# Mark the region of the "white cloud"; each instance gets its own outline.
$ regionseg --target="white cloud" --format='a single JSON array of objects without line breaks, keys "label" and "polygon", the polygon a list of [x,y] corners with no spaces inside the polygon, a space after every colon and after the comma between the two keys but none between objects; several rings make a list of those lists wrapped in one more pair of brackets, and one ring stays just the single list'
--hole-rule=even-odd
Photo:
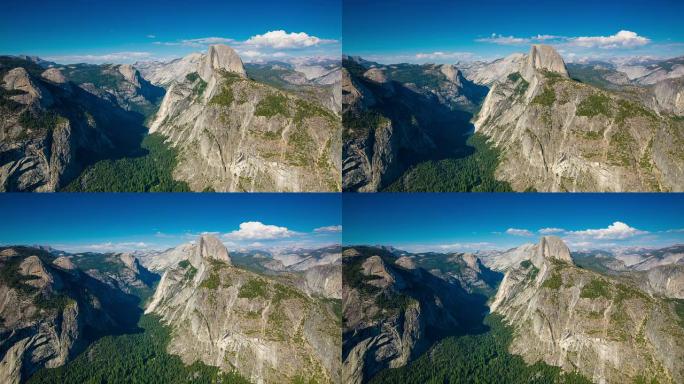
[{"label": "white cloud", "polygon": [[287,228],[274,225],[268,225],[255,221],[250,222],[245,222],[240,224],[240,229],[223,235],[224,237],[236,240],[265,240],[287,238],[298,235],[298,233]]},{"label": "white cloud", "polygon": [[558,39],[563,39],[563,37],[561,36],[544,34],[544,35],[539,34],[536,36],[532,37],[532,40],[541,41],[551,40]]},{"label": "white cloud", "polygon": [[621,240],[648,233],[647,231],[643,231],[632,227],[620,221],[617,221],[605,228],[601,229],[591,229],[569,232],[570,235],[574,236],[590,238],[598,240]]},{"label": "white cloud", "polygon": [[[518,45],[529,44],[532,40],[529,38],[520,38],[520,37],[497,35],[496,33],[492,33],[491,37],[477,39],[474,41],[481,42],[492,43],[502,45]],[[549,36],[548,34],[543,36]]]},{"label": "white cloud", "polygon": [[327,226],[316,228],[315,227],[314,232],[321,233],[337,233],[342,232],[342,225],[334,225],[332,226]]},{"label": "white cloud", "polygon": [[282,49],[305,48],[325,44],[336,43],[338,40],[322,39],[318,37],[309,35],[305,32],[293,33],[288,33],[284,30],[268,31],[261,35],[256,35],[251,37],[245,41],[245,44],[260,47],[267,47],[277,49]]},{"label": "white cloud", "polygon": [[156,38],[156,35],[152,34],[148,34],[147,36],[146,34],[146,37],[152,39]]},{"label": "white cloud", "polygon": [[46,56],[45,59],[50,61],[54,61],[60,63],[94,63],[98,64],[103,63],[117,63],[132,62],[143,59],[149,59],[153,56],[150,52],[136,51],[128,51],[126,52],[116,52],[99,55],[86,54],[82,55],[76,55]]},{"label": "white cloud", "polygon": [[549,234],[560,233],[565,232],[565,230],[561,228],[558,228],[550,227],[548,228],[543,228],[538,230],[539,233],[542,234]]},{"label": "white cloud", "polygon": [[517,236],[529,237],[534,236],[532,232],[526,229],[522,229],[510,228],[506,230],[506,234]]},{"label": "white cloud", "polygon": [[535,43],[549,43],[561,46],[569,46],[583,48],[599,48],[604,49],[627,48],[633,48],[643,46],[649,44],[651,40],[634,32],[625,30],[622,30],[613,35],[607,36],[585,36],[573,37],[544,34],[539,34],[535,36],[527,37],[504,36],[499,34],[493,33],[490,37],[477,39],[474,41],[504,45],[523,45]]},{"label": "white cloud", "polygon": [[610,36],[573,37],[569,39],[569,45],[588,48],[600,48],[604,49],[627,48],[632,48],[642,46],[648,44],[651,40],[645,37],[641,36],[634,32],[625,30],[622,30],[615,34]]},{"label": "white cloud", "polygon": [[469,60],[473,58],[473,53],[469,52],[447,52],[437,51],[430,53],[418,53],[415,55],[416,59],[423,60],[437,60],[448,59],[465,60]]}]

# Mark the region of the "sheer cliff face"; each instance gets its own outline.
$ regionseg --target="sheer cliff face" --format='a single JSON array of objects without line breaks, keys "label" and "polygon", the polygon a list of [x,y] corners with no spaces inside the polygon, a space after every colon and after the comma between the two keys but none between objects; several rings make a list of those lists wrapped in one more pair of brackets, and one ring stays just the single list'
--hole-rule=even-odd
[{"label": "sheer cliff face", "polygon": [[126,155],[135,150],[144,132],[142,113],[149,112],[164,91],[145,82],[133,68],[125,65],[115,66],[93,66],[80,64],[75,66],[50,68],[46,70],[29,61],[0,56],[0,191],[27,191],[48,192],[58,190],[78,175],[86,165],[103,158]]},{"label": "sheer cliff face", "polygon": [[2,359],[0,363],[0,383],[21,383],[41,367],[54,368],[62,365],[79,353],[97,336],[117,331],[130,330],[135,324],[137,302],[135,298],[89,276],[79,270],[66,257],[54,258],[42,250],[23,247],[0,248],[0,267],[2,274],[0,289],[0,332],[3,336],[0,345]]},{"label": "sheer cliff face", "polygon": [[193,190],[212,189],[218,191],[335,191],[340,189],[341,122],[336,114],[315,102],[304,99],[287,92],[247,79],[240,58],[227,46],[212,46],[197,67],[177,82],[172,83],[150,128],[150,132],[160,132],[169,138],[169,142],[180,151],[178,162],[173,177],[187,182]]},{"label": "sheer cliff face", "polygon": [[479,288],[482,283],[481,268],[485,269],[473,255],[464,256],[463,261],[459,260],[461,278],[455,278],[444,272],[429,272],[417,266],[419,262],[410,257],[397,258],[384,249],[371,247],[355,247],[345,249],[343,253],[343,344],[342,349],[343,367],[342,382],[358,384],[367,381],[383,369],[403,366],[426,351],[436,339],[465,330],[471,330],[479,324],[478,316],[485,311],[484,296],[471,295],[462,285],[471,284],[468,288]]},{"label": "sheer cliff face", "polygon": [[[475,122],[476,130],[490,137],[493,144],[502,151],[502,160],[496,171],[497,178],[509,182],[513,188],[520,191],[530,188],[542,191],[684,191],[684,162],[678,153],[684,144],[684,124],[672,115],[658,114],[644,106],[641,95],[633,96],[603,90],[569,79],[561,57],[550,47],[533,46],[528,56],[519,69],[493,85]],[[665,109],[673,110],[673,91],[663,89],[659,94]]]},{"label": "sheer cliff face", "polygon": [[684,378],[681,362],[684,357],[684,338],[672,301],[650,296],[634,286],[588,270],[577,268],[569,258],[568,249],[559,238],[545,237],[529,253],[528,258],[507,271],[491,307],[492,311],[502,314],[515,331],[514,339],[510,347],[511,353],[520,354],[529,364],[541,360],[548,364],[562,367],[565,371],[576,371],[598,383],[613,383],[632,382],[638,377],[670,383],[681,382]]},{"label": "sheer cliff face", "polygon": [[187,364],[199,360],[226,370],[236,370],[255,383],[272,383],[289,382],[297,378],[325,383],[340,381],[340,363],[339,351],[341,339],[339,321],[332,308],[326,301],[308,296],[282,278],[262,276],[231,265],[230,257],[220,241],[210,236],[204,236],[193,246],[188,248],[187,256],[176,265],[167,269],[146,312],[158,314],[174,331],[169,347],[169,352],[180,356]]},{"label": "sheer cliff face", "polygon": [[469,120],[486,93],[486,88],[467,80],[456,67],[448,65],[421,65],[403,64],[383,66],[352,58],[343,58],[342,88],[344,131],[343,162],[343,190],[369,192],[377,191],[389,185],[407,169],[420,160],[453,153],[464,146],[462,137],[472,129]]}]

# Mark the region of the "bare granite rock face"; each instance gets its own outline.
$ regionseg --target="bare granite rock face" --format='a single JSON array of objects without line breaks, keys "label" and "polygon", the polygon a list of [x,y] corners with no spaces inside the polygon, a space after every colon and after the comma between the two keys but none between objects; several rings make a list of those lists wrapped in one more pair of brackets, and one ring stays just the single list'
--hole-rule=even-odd
[{"label": "bare granite rock face", "polygon": [[457,263],[469,271],[457,276],[444,272],[426,270],[420,267],[419,255],[396,257],[385,249],[374,247],[353,247],[344,249],[343,256],[344,283],[343,290],[343,345],[342,349],[343,367],[342,382],[356,384],[366,382],[383,369],[402,367],[425,352],[435,340],[430,335],[453,333],[474,326],[462,308],[477,312],[484,309],[483,303],[475,301],[463,287],[479,285],[477,278],[470,279],[468,262],[479,269],[482,264],[470,255],[462,259],[459,254]]},{"label": "bare granite rock face", "polygon": [[490,86],[496,82],[504,80],[509,75],[513,73],[518,72],[527,60],[527,56],[521,53],[514,53],[504,58],[498,59],[492,62],[459,63],[459,67],[463,72],[466,78],[478,84]]},{"label": "bare granite rock face", "polygon": [[345,56],[343,60],[342,87],[342,109],[344,124],[343,164],[342,169],[343,187],[344,191],[375,192],[388,186],[406,171],[417,159],[429,158],[437,153],[452,151],[453,138],[467,133],[471,128],[469,120],[486,93],[486,88],[470,81],[454,66],[427,64],[421,65],[409,64],[383,65]]},{"label": "bare granite rock face", "polygon": [[255,383],[271,383],[290,382],[296,378],[324,383],[340,383],[340,363],[339,352],[341,338],[339,324],[331,307],[323,300],[311,297],[288,283],[286,279],[264,276],[232,266],[227,251],[219,248],[220,240],[210,236],[204,236],[189,248],[185,259],[166,270],[146,311],[160,315],[163,322],[175,329],[169,347],[169,353],[178,354],[187,365],[198,360],[225,370],[235,370]]},{"label": "bare granite rock face", "polygon": [[[39,249],[20,247],[2,249],[0,262],[3,278],[0,282],[0,376],[1,383],[16,384],[23,382],[38,369],[59,367],[84,349],[96,334],[100,335],[123,329],[125,322],[124,317],[135,317],[134,313],[128,313],[121,317],[113,309],[121,310],[121,303],[131,299],[74,269],[68,260],[62,257],[55,259]],[[128,303],[135,308],[135,302]]]},{"label": "bare granite rock face", "polygon": [[231,73],[235,73],[243,77],[246,77],[246,73],[242,61],[236,52],[231,48],[225,45],[211,45],[198,71],[200,76],[204,81],[209,82],[216,71],[220,70],[224,70]]},{"label": "bare granite rock face", "polygon": [[341,265],[339,263],[335,264],[318,265],[305,270],[304,273],[304,291],[309,293],[312,295],[320,295],[327,298],[340,299],[342,298],[342,286],[343,286]]},{"label": "bare granite rock face", "polygon": [[681,78],[667,79],[656,83],[653,90],[656,107],[660,110],[666,113],[671,113],[678,116],[684,116],[684,73]]},{"label": "bare granite rock face", "polygon": [[171,83],[149,132],[158,132],[168,137],[168,142],[179,151],[178,164],[174,172],[174,178],[186,181],[193,190],[238,191],[334,191],[340,189],[341,146],[340,119],[335,113],[313,102],[287,92],[247,79],[239,57],[228,47],[212,46],[199,67],[198,77],[186,76],[182,81]]},{"label": "bare granite rock face", "polygon": [[661,295],[667,297],[679,299],[684,299],[684,262],[676,264],[664,265],[655,267],[639,275],[640,279],[638,281],[643,290],[655,295]]},{"label": "bare granite rock face", "polygon": [[515,190],[535,189],[539,191],[684,191],[684,162],[677,154],[684,146],[684,123],[668,115],[658,115],[646,107],[639,96],[631,98],[627,93],[610,92],[568,79],[566,70],[559,55],[551,52],[552,48],[533,47],[526,62],[519,70],[493,85],[475,121],[476,131],[490,137],[490,142],[503,153],[495,174],[498,180],[508,181]]},{"label": "bare granite rock face", "polygon": [[484,255],[480,255],[480,258],[486,266],[496,271],[504,272],[511,267],[517,266],[524,260],[529,259],[529,255],[536,249],[536,244],[524,244],[515,248],[500,252],[494,252]]},{"label": "bare granite rock face", "polygon": [[13,61],[17,67],[2,72],[0,120],[0,191],[25,191],[50,192],[58,190],[77,177],[86,166],[99,159],[127,155],[140,148],[132,148],[137,137],[141,137],[145,130],[140,113],[153,109],[155,100],[163,90],[152,86],[141,78],[138,72],[129,66],[105,65],[85,68],[81,65],[54,67],[38,73],[32,61]]},{"label": "bare granite rock face", "polygon": [[541,71],[547,71],[558,74],[563,77],[569,78],[569,76],[563,60],[553,47],[546,45],[540,45],[536,44],[531,47],[524,67],[522,68],[521,73],[526,80],[531,81],[531,78]]},{"label": "bare granite rock face", "polygon": [[61,84],[66,83],[66,79],[59,68],[49,68],[42,73],[41,76],[42,77],[47,80],[57,84]]},{"label": "bare granite rock face", "polygon": [[39,102],[41,106],[46,107],[52,105],[53,101],[52,95],[39,83],[34,80],[23,67],[17,67],[7,72],[3,79],[3,85],[6,90],[11,91],[18,91],[19,94],[11,96],[10,99],[25,105],[31,104],[35,101]]},{"label": "bare granite rock face", "polygon": [[204,54],[200,53],[193,53],[186,56],[166,62],[136,62],[133,66],[140,71],[142,76],[153,84],[167,88],[174,82],[182,82],[188,74],[199,71],[198,69],[204,61]]},{"label": "bare granite rock face", "polygon": [[528,255],[528,259],[508,269],[490,309],[504,316],[508,324],[514,328],[514,337],[509,352],[521,355],[529,365],[540,360],[568,371],[576,371],[597,383],[617,383],[632,382],[638,377],[665,383],[678,383],[684,379],[684,336],[672,303],[659,297],[650,296],[635,286],[595,272],[578,268],[565,256],[567,249],[558,239],[543,238]]}]

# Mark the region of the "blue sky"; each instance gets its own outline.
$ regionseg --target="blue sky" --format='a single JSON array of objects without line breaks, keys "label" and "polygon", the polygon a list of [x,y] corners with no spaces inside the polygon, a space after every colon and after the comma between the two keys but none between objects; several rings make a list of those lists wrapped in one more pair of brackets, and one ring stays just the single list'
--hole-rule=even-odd
[{"label": "blue sky", "polygon": [[0,244],[49,245],[66,251],[92,251],[96,252],[162,249],[195,240],[200,233],[211,232],[219,236],[230,249],[249,248],[268,249],[290,247],[315,247],[341,243],[341,196],[337,194],[86,194],[13,194],[0,194]]},{"label": "blue sky", "polygon": [[341,49],[341,0],[239,1],[200,0],[188,1],[75,0],[71,1],[41,0],[4,1],[0,21],[0,54],[23,54],[36,55],[60,62],[131,62],[142,60],[175,58],[197,51],[204,51],[210,42],[222,42],[237,48],[244,61],[277,58],[281,59],[304,56],[339,56]]},{"label": "blue sky", "polygon": [[514,52],[527,52],[531,43],[548,43],[556,46],[566,60],[578,60],[585,57],[602,58],[645,55],[671,57],[684,54],[684,2],[679,0],[605,0],[600,1],[578,0],[572,2],[519,0],[515,1],[497,0],[477,1],[413,0],[345,0],[343,11],[344,52],[387,63],[400,62],[456,62],[460,60],[491,59],[502,57]]},{"label": "blue sky", "polygon": [[513,194],[453,193],[449,194],[345,194],[343,198],[344,209],[343,222],[343,244],[390,245],[412,251],[471,251],[509,248],[538,240],[544,234],[562,236],[572,249],[609,248],[628,246],[661,246],[684,243],[684,194]]}]

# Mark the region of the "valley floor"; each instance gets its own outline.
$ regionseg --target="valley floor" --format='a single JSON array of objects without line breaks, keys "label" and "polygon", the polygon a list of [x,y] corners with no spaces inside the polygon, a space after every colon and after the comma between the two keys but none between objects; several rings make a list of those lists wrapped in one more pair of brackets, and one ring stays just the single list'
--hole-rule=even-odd
[{"label": "valley floor", "polygon": [[102,160],[85,169],[80,176],[65,187],[62,191],[69,192],[186,192],[191,191],[186,183],[174,180],[172,175],[176,162],[177,151],[164,142],[165,138],[159,134],[152,134],[145,137],[140,150],[147,153],[138,157],[127,157],[115,160]]},{"label": "valley floor", "polygon": [[403,367],[383,371],[370,380],[371,384],[418,383],[567,383],[591,383],[591,381],[575,373],[564,373],[559,367],[555,367],[539,362],[528,366],[521,357],[508,352],[508,347],[512,340],[512,331],[498,315],[489,315],[484,322],[490,329],[483,333],[448,337],[438,342],[429,350],[417,359]]},{"label": "valley floor", "polygon": [[479,134],[474,134],[468,138],[467,145],[473,148],[473,152],[465,157],[457,158],[449,158],[441,160],[431,160],[419,163],[408,170],[397,180],[388,186],[384,191],[391,192],[512,192],[509,183],[495,180],[494,173],[499,162],[499,151],[487,143],[487,137]]},{"label": "valley floor", "polygon": [[167,353],[166,349],[171,337],[171,330],[161,324],[158,317],[151,315],[143,315],[138,324],[140,332],[120,335],[106,336],[96,341],[77,357],[63,366],[51,369],[42,369],[29,378],[28,384],[45,383],[203,383],[246,384],[250,382],[236,373],[223,373],[216,367],[210,367],[198,361],[187,367],[179,357]]}]

